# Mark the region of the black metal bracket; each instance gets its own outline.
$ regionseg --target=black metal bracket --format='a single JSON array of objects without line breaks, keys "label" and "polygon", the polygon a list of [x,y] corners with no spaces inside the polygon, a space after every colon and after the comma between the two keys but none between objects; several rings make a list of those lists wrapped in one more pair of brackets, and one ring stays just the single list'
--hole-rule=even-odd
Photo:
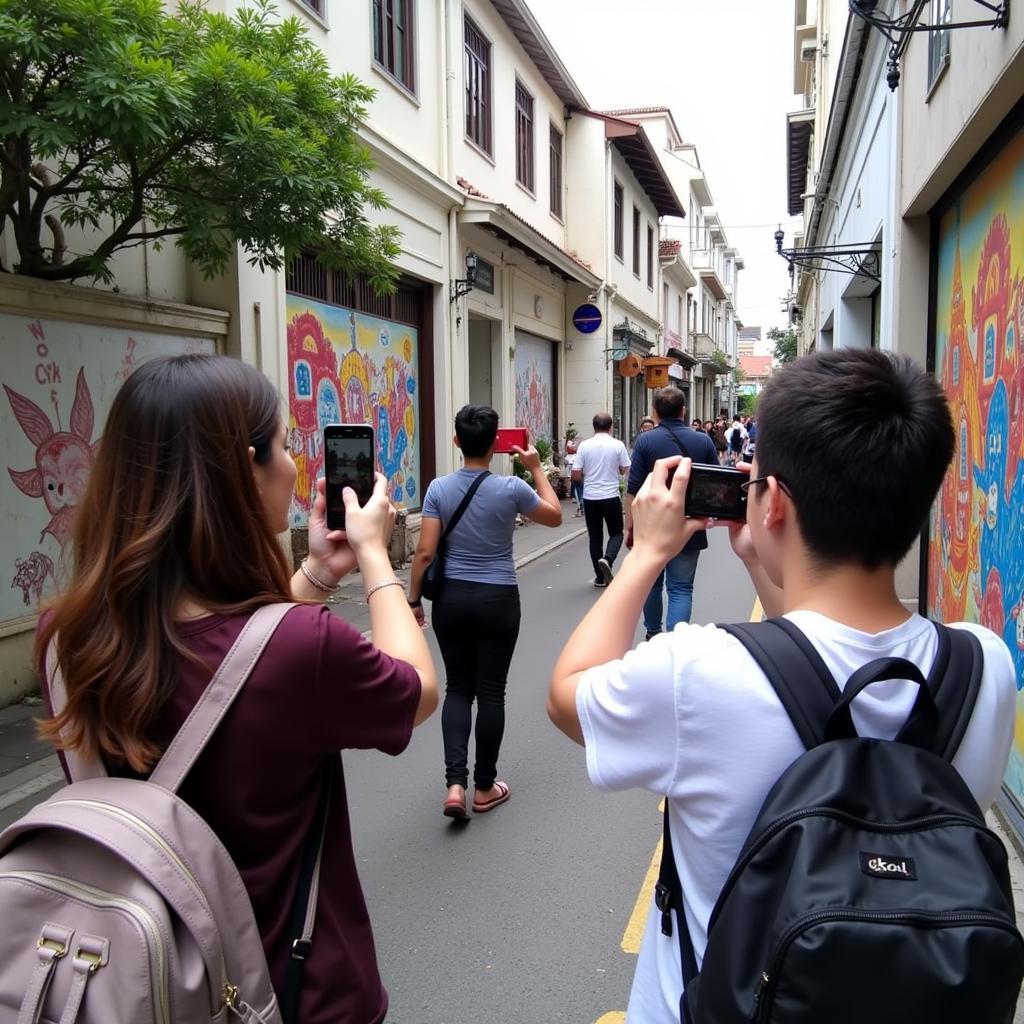
[{"label": "black metal bracket", "polygon": [[778,254],[788,261],[791,272],[794,266],[813,272],[837,270],[856,276],[866,277],[877,282],[881,282],[881,272],[879,251],[875,244],[867,243],[849,246],[823,246],[783,249],[783,237],[781,229],[774,234]]},{"label": "black metal bracket", "polygon": [[987,27],[993,29],[1006,29],[1009,21],[1010,0],[994,3],[989,0],[972,0],[975,4],[992,13],[994,17],[984,20],[930,24],[923,24],[919,21],[930,0],[913,0],[910,9],[903,15],[895,17],[878,10],[879,0],[848,0],[850,11],[880,32],[890,44],[889,56],[886,79],[891,91],[895,91],[901,79],[900,63],[914,33],[936,33],[961,29]]}]

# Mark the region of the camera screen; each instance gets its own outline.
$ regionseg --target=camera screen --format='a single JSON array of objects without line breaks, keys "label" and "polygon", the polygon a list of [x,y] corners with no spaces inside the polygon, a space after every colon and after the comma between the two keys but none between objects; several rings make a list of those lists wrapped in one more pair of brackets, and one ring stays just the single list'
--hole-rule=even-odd
[{"label": "camera screen", "polygon": [[365,504],[372,493],[374,482],[374,463],[371,438],[347,438],[331,437],[326,440],[326,469],[327,481],[326,496],[328,512],[345,512],[342,494],[344,487],[351,487],[357,494],[360,504]]},{"label": "camera screen", "polygon": [[741,514],[743,497],[740,487],[741,480],[715,478],[701,474],[695,474],[691,479],[687,501],[689,507],[700,514],[714,517],[716,512],[735,517]]}]

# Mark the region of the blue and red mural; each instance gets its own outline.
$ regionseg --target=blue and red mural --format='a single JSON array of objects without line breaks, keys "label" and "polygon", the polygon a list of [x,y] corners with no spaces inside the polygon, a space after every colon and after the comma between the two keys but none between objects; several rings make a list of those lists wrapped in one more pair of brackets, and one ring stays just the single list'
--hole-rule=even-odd
[{"label": "blue and red mural", "polygon": [[935,350],[937,372],[949,396],[958,436],[956,457],[931,515],[928,567],[928,612],[944,621],[977,620],[1004,638],[1012,653],[1017,671],[1018,703],[1014,746],[1006,780],[1007,787],[1024,808],[1024,634],[1024,135],[1021,131],[940,220]]},{"label": "blue and red mural", "polygon": [[291,513],[291,526],[304,526],[311,508],[317,477],[323,474],[323,427],[339,423],[369,423],[374,427],[378,470],[388,478],[390,498],[398,508],[418,508],[421,502],[419,457],[418,332],[414,327],[380,319],[342,307],[326,304],[290,294],[287,301],[290,440],[298,474]]}]

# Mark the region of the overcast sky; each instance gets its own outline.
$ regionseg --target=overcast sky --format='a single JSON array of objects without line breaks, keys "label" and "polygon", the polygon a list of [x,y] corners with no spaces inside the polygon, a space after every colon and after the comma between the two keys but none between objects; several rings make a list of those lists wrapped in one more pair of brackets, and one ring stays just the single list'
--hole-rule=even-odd
[{"label": "overcast sky", "polygon": [[695,143],[730,244],[738,248],[747,266],[739,281],[739,315],[746,326],[786,326],[779,302],[789,286],[786,264],[774,251],[773,234],[780,219],[791,245],[793,219],[787,218],[785,114],[803,105],[792,93],[793,0],[528,0],[530,7],[590,104],[597,109],[669,105],[684,138]]}]

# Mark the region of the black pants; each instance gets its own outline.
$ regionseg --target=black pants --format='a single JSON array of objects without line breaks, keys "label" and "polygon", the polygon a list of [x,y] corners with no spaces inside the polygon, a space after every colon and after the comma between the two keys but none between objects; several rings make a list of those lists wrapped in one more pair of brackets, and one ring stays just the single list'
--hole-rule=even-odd
[{"label": "black pants", "polygon": [[[602,555],[612,565],[623,543],[623,510],[620,498],[615,497],[607,499],[585,499],[584,504],[585,521],[589,536],[589,548],[596,579],[601,579],[597,564]],[[606,526],[608,534],[607,549],[604,545],[603,530]]]},{"label": "black pants", "polygon": [[447,580],[438,601],[433,604],[432,621],[446,670],[447,684],[442,713],[442,725],[447,785],[468,785],[468,745],[472,724],[472,704],[477,701],[474,785],[484,791],[494,785],[505,720],[505,694],[508,672],[519,633],[521,612],[518,587]]}]

